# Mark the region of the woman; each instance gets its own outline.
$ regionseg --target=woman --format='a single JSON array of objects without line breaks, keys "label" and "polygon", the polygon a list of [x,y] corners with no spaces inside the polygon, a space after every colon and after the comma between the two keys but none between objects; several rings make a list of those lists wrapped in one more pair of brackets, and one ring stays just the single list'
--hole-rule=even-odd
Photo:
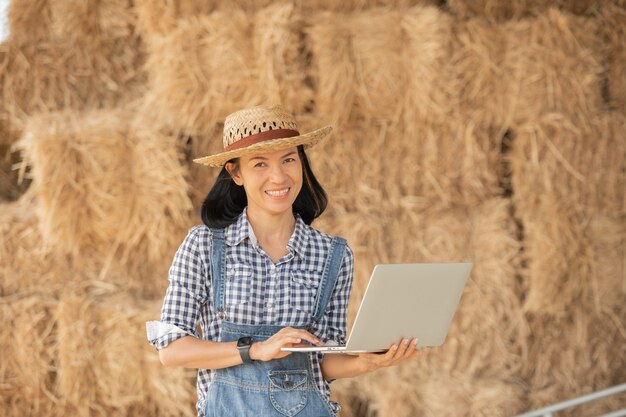
[{"label": "woman", "polygon": [[[343,239],[324,234],[309,226],[326,209],[326,195],[310,168],[304,149],[314,145],[330,133],[330,126],[300,135],[294,117],[279,106],[260,106],[230,114],[224,124],[224,152],[195,160],[199,164],[223,167],[202,207],[201,216],[204,224],[191,229],[176,254],[169,272],[169,284],[159,322],[148,322],[148,339],[159,351],[160,360],[164,365],[198,368],[198,416],[335,416],[340,406],[329,401],[331,380],[354,376],[416,357],[416,341],[404,340],[384,354],[330,355],[285,352],[280,349],[307,343],[317,345],[331,341],[343,344],[346,333],[346,313],[353,277],[353,254]],[[195,331],[199,320],[202,328],[202,337]]]}]

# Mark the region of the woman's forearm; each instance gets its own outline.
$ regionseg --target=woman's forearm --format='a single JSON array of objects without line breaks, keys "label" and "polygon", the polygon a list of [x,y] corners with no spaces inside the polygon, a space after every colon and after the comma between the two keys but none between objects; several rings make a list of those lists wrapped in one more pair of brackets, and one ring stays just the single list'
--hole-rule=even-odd
[{"label": "woman's forearm", "polygon": [[242,363],[240,355],[236,347],[236,342],[216,342],[203,340],[190,336],[186,336],[172,342],[164,348],[159,351],[159,357],[163,365],[168,366],[180,366],[188,368],[216,369],[220,369],[237,365]]},{"label": "woman's forearm", "polygon": [[322,373],[325,379],[329,380],[353,377],[368,372],[364,362],[358,356],[343,354],[326,354],[323,359],[321,365]]}]

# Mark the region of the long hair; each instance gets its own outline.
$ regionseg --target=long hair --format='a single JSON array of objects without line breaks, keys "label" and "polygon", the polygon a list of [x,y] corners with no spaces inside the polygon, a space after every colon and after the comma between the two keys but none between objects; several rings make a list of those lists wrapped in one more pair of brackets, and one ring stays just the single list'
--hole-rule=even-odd
[{"label": "long hair", "polygon": [[[219,174],[213,186],[206,197],[201,207],[200,214],[203,223],[209,227],[218,228],[223,228],[233,223],[247,205],[247,198],[244,188],[235,183],[224,166]],[[309,225],[324,212],[327,206],[327,195],[313,173],[302,145],[297,148],[301,162],[303,181],[302,187],[292,206],[293,212],[299,214],[304,222]],[[238,158],[228,162],[239,163]]]}]

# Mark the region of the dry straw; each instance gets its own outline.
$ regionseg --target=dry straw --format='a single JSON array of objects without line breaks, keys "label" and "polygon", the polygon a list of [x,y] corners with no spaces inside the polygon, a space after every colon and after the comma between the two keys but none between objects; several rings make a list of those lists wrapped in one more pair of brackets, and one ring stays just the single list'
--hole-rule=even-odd
[{"label": "dry straw", "polygon": [[[179,236],[188,225],[190,203],[187,193],[186,172],[180,164],[174,138],[157,135],[151,131],[132,127],[123,111],[94,111],[81,114],[59,113],[30,119],[20,145],[24,152],[26,163],[32,166],[34,192],[37,196],[37,209],[45,242],[57,253],[70,253],[76,262],[98,259],[104,275],[111,263],[140,266],[149,262],[158,265],[163,262],[163,255],[175,249]],[[146,288],[155,286],[151,280],[146,283]]]},{"label": "dry straw", "polygon": [[509,157],[513,174],[512,183],[515,190],[516,205],[523,212],[529,214],[534,211],[541,199],[553,197],[565,206],[577,209],[589,209],[595,212],[612,213],[622,213],[626,208],[626,193],[624,185],[626,181],[626,118],[616,113],[599,116],[570,118],[563,114],[551,113],[521,126],[516,131],[512,151]]},{"label": "dry straw", "polygon": [[235,10],[227,12],[217,11],[206,17],[186,19],[180,22],[175,30],[153,42],[147,64],[149,75],[149,90],[144,101],[144,111],[154,119],[154,124],[178,131],[185,135],[194,136],[212,135],[217,123],[223,121],[225,116],[239,109],[257,104],[265,97],[255,81],[256,70],[250,41],[252,27],[249,17],[243,12]]},{"label": "dry straw", "polygon": [[538,213],[519,213],[524,224],[525,254],[528,260],[528,285],[524,308],[530,312],[561,317],[567,316],[573,303],[583,303],[588,309],[599,312],[616,307],[626,294],[626,285],[624,279],[624,260],[623,256],[625,232],[623,218],[619,217],[586,214],[560,208],[557,202],[546,199],[542,204],[536,207]]},{"label": "dry straw", "polygon": [[[53,293],[54,271],[59,269],[62,263],[50,257],[46,252],[41,243],[42,237],[38,227],[38,219],[34,208],[36,202],[34,193],[30,190],[17,201],[0,205],[0,253],[0,296],[27,294],[45,287],[49,293]],[[20,279],[16,279],[19,275]]]},{"label": "dry straw", "polygon": [[160,299],[150,302],[140,301],[122,294],[88,299],[82,295],[68,295],[61,298],[56,315],[59,341],[58,350],[58,372],[57,385],[58,393],[63,400],[63,407],[72,415],[85,416],[101,413],[121,412],[125,415],[190,415],[194,401],[193,373],[182,369],[173,370],[162,367],[158,362],[158,355],[145,341],[144,322],[158,314]]},{"label": "dry straw", "polygon": [[595,54],[595,46],[597,42],[596,21],[590,18],[573,16],[550,8],[546,13],[534,19],[509,23],[504,25],[507,50],[503,67],[504,73],[508,75],[512,88],[508,91],[512,101],[511,109],[513,121],[531,120],[548,111],[558,111],[572,115],[593,113],[603,109],[604,105],[602,97],[600,77],[602,72],[601,58]]},{"label": "dry straw", "polygon": [[213,9],[215,5],[210,2],[202,0],[183,0],[168,2],[164,2],[160,0],[135,0],[134,5],[137,15],[137,25],[142,37],[150,42],[154,39],[167,34],[174,30],[179,20],[196,16],[196,17],[209,14]]},{"label": "dry straw", "polygon": [[415,196],[432,201],[442,202],[446,204],[477,204],[499,194],[500,190],[501,151],[502,133],[495,129],[490,129],[473,121],[458,116],[441,123],[425,121],[407,120],[403,134],[396,133],[393,147],[389,147],[387,161],[395,161],[384,168],[389,171],[393,180],[389,186],[398,188],[398,199],[407,196]]},{"label": "dry straw", "polygon": [[52,24],[51,5],[51,0],[14,0],[10,4],[8,19],[9,23],[9,31],[11,35],[11,40],[20,44],[29,43],[35,44],[46,40],[49,36]]},{"label": "dry straw", "polygon": [[312,106],[313,94],[313,87],[309,78],[308,46],[305,42],[303,27],[303,15],[292,4],[280,3],[259,10],[253,16],[253,31],[252,35],[254,52],[258,69],[256,75],[260,84],[265,88],[265,100],[270,103],[279,103],[297,114],[301,113]]},{"label": "dry straw", "polygon": [[128,41],[134,37],[133,33],[137,18],[131,3],[126,0],[108,0],[100,2],[88,2],[78,3],[62,1],[49,1],[50,14],[52,20],[51,31],[54,37],[70,41],[73,45],[88,45],[94,43],[100,43],[104,40],[109,41]]},{"label": "dry straw", "polygon": [[0,391],[0,406],[5,416],[38,415],[54,415],[59,398],[53,389],[55,377],[55,346],[57,341],[52,314],[57,302],[46,295],[38,294],[6,296],[0,292],[0,318],[3,323],[0,340],[0,347],[3,353],[0,362],[0,380],[2,384]]},{"label": "dry straw", "polygon": [[402,64],[406,73],[402,88],[405,92],[404,115],[406,119],[405,126],[415,127],[426,120],[435,121],[447,121],[451,110],[458,106],[458,79],[453,76],[451,63],[453,19],[438,8],[434,7],[413,7],[403,14],[400,22],[406,42],[401,52]]},{"label": "dry straw", "polygon": [[455,51],[453,60],[457,78],[464,80],[460,98],[463,104],[460,111],[471,115],[472,120],[486,122],[504,130],[508,127],[533,120],[546,112],[557,111],[571,115],[596,113],[604,108],[601,87],[602,59],[597,50],[598,39],[596,21],[590,18],[575,16],[550,8],[546,13],[537,17],[496,24],[472,20],[459,25],[456,31]]},{"label": "dry straw", "polygon": [[334,124],[339,128],[351,117],[360,120],[371,120],[382,119],[394,124],[401,118],[403,106],[404,86],[406,82],[406,74],[402,49],[405,42],[402,26],[398,24],[402,16],[400,11],[385,9],[373,9],[364,12],[348,14],[339,14],[327,12],[318,13],[308,31],[312,46],[314,73],[317,89],[315,100],[317,113],[319,117]]},{"label": "dry straw", "polygon": [[[529,319],[530,335],[528,342],[529,356],[532,360],[525,361],[522,377],[529,386],[528,406],[536,408],[605,388],[623,381],[623,369],[618,366],[623,353],[623,347],[626,340],[626,332],[621,324],[621,330],[616,331],[615,318],[605,314],[599,315],[590,310],[583,302],[577,301],[572,306],[567,317],[559,318],[549,318],[541,315],[533,316]],[[595,410],[585,413],[580,410],[569,415],[601,415],[619,408],[619,403],[624,401],[617,397],[611,401],[613,408],[607,408],[606,403],[600,403]]]},{"label": "dry straw", "polygon": [[511,123],[510,102],[516,98],[507,94],[507,88],[510,88],[508,76],[503,67],[505,59],[506,46],[505,39],[505,31],[502,25],[492,24],[480,19],[473,19],[466,21],[455,21],[451,38],[452,48],[450,70],[453,75],[441,81],[442,85],[448,82],[457,87],[455,102],[459,102],[458,113],[464,114],[464,118],[505,129]]},{"label": "dry straw", "polygon": [[356,98],[357,69],[355,63],[355,55],[350,24],[346,15],[329,12],[319,12],[307,30],[307,34],[310,39],[313,56],[313,74],[316,86],[315,103],[315,110],[317,115],[340,129],[350,116],[351,111]]},{"label": "dry straw", "polygon": [[[143,82],[143,74],[140,68],[143,62],[143,55],[138,38],[131,33],[101,33],[115,16],[104,15],[99,26],[86,28],[91,30],[89,37],[74,38],[69,35],[75,28],[65,28],[61,23],[72,24],[64,20],[55,26],[58,36],[48,33],[44,40],[30,39],[23,40],[11,38],[0,47],[0,119],[7,121],[12,130],[21,130],[25,120],[28,116],[57,109],[95,107],[118,104],[122,101],[131,101],[139,91]],[[42,27],[44,22],[33,22],[33,27]]]}]

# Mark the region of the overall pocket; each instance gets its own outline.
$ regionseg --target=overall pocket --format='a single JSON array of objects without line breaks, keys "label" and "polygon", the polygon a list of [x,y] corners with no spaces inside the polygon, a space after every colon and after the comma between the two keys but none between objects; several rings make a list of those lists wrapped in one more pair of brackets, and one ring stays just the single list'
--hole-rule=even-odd
[{"label": "overall pocket", "polygon": [[294,416],[306,407],[308,398],[306,389],[307,375],[307,370],[293,370],[291,371],[269,371],[268,375],[270,383],[270,391],[269,389],[270,400],[274,408],[280,413],[289,417]]},{"label": "overall pocket", "polygon": [[317,292],[319,285],[319,279],[316,272],[312,271],[296,270],[291,271],[290,292],[290,300],[291,306],[295,309],[312,315],[314,311]]}]

